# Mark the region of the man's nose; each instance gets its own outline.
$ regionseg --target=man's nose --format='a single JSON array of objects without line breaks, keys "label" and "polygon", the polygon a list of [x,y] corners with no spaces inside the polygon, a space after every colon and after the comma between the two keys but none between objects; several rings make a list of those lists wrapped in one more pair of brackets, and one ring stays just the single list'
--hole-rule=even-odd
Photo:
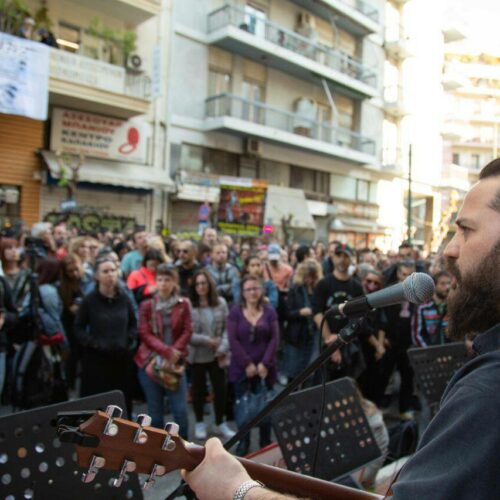
[{"label": "man's nose", "polygon": [[443,253],[445,257],[447,257],[457,259],[459,256],[459,245],[457,239],[457,235],[455,232],[455,234],[448,244],[447,244]]}]

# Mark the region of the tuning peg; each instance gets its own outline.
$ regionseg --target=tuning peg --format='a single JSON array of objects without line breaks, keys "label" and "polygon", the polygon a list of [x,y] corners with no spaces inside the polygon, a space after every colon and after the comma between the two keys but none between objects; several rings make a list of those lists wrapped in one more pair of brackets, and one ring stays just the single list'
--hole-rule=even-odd
[{"label": "tuning peg", "polygon": [[169,422],[165,424],[164,429],[168,434],[164,441],[162,446],[162,450],[171,451],[175,450],[176,444],[172,437],[179,437],[179,425],[173,422]]},{"label": "tuning peg", "polygon": [[92,455],[90,464],[89,468],[87,472],[82,474],[82,481],[86,483],[92,482],[95,478],[99,470],[104,466],[106,461],[105,458],[94,455]]},{"label": "tuning peg", "polygon": [[137,423],[140,425],[136,432],[134,439],[135,443],[143,444],[147,442],[148,436],[146,432],[142,429],[151,425],[152,420],[150,416],[146,414],[139,414],[137,417]]},{"label": "tuning peg", "polygon": [[109,416],[108,421],[103,432],[105,435],[112,436],[116,436],[118,432],[119,428],[113,421],[114,418],[120,418],[122,414],[122,409],[115,405],[109,405],[106,409],[105,413]]},{"label": "tuning peg", "polygon": [[152,487],[155,483],[155,478],[158,476],[163,476],[166,472],[164,465],[154,464],[153,468],[148,478],[144,484],[142,489],[146,490]]},{"label": "tuning peg", "polygon": [[136,468],[136,463],[132,461],[126,460],[124,460],[118,477],[113,480],[113,486],[116,487],[120,487],[127,472],[134,472]]}]

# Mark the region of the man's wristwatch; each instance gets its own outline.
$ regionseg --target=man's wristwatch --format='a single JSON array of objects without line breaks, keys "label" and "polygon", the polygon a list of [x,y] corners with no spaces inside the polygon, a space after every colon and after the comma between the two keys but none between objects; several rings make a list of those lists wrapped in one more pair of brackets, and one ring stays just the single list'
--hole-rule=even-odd
[{"label": "man's wristwatch", "polygon": [[245,496],[249,490],[255,487],[265,487],[264,484],[258,481],[252,480],[248,480],[243,483],[238,487],[233,496],[233,500],[243,500]]}]

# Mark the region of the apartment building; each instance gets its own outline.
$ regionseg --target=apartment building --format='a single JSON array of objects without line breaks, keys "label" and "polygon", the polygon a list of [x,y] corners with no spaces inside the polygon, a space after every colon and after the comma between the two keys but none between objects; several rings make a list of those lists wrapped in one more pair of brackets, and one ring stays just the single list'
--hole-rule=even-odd
[{"label": "apartment building", "polygon": [[500,115],[500,75],[498,69],[500,62],[500,55],[472,51],[465,40],[464,42],[450,46],[445,56],[444,76],[446,83],[446,112],[443,135],[444,139],[444,164],[450,181],[463,180],[463,185],[455,184],[451,186],[461,191],[467,190],[469,183],[476,181],[480,169],[498,155],[500,137],[499,133]]},{"label": "apartment building", "polygon": [[172,33],[168,88],[168,147],[171,173],[177,184],[177,193],[170,197],[169,226],[174,233],[196,233],[198,226],[198,209],[203,202],[218,203],[221,185],[228,178],[257,179],[268,183],[264,222],[268,230],[279,236],[285,221],[294,239],[338,238],[359,247],[385,243],[391,229],[379,224],[379,183],[391,185],[394,173],[380,167],[381,135],[384,113],[382,102],[384,52],[382,47],[383,3],[358,0],[248,0],[222,1],[173,0]]},{"label": "apartment building", "polygon": [[0,114],[0,184],[12,203],[3,204],[1,216],[10,222],[19,218],[31,223],[53,213],[61,213],[68,206],[67,191],[60,180],[73,181],[72,167],[77,171],[76,203],[87,214],[86,218],[75,216],[72,221],[87,230],[96,229],[101,222],[111,229],[131,228],[135,223],[152,227],[165,210],[166,193],[174,188],[166,170],[166,130],[164,121],[166,97],[163,85],[168,67],[161,58],[168,49],[168,14],[170,5],[167,0],[110,0],[104,1],[48,0],[44,2],[26,0],[28,13],[14,12],[10,26],[11,42],[15,46],[16,36],[31,39],[33,44],[41,43],[42,34],[50,36],[48,51],[48,120],[43,121],[7,114]]}]

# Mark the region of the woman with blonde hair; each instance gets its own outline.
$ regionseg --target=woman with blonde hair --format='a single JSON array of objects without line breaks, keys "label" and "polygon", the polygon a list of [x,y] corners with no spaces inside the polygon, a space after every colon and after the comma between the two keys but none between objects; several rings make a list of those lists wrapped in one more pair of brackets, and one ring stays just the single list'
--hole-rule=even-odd
[{"label": "woman with blonde hair", "polygon": [[293,280],[293,285],[288,294],[286,305],[286,317],[288,322],[284,338],[284,346],[285,372],[289,378],[294,378],[307,366],[312,356],[315,346],[318,342],[319,333],[314,321],[311,305],[314,287],[323,276],[321,266],[315,259],[309,258],[298,265]]}]

